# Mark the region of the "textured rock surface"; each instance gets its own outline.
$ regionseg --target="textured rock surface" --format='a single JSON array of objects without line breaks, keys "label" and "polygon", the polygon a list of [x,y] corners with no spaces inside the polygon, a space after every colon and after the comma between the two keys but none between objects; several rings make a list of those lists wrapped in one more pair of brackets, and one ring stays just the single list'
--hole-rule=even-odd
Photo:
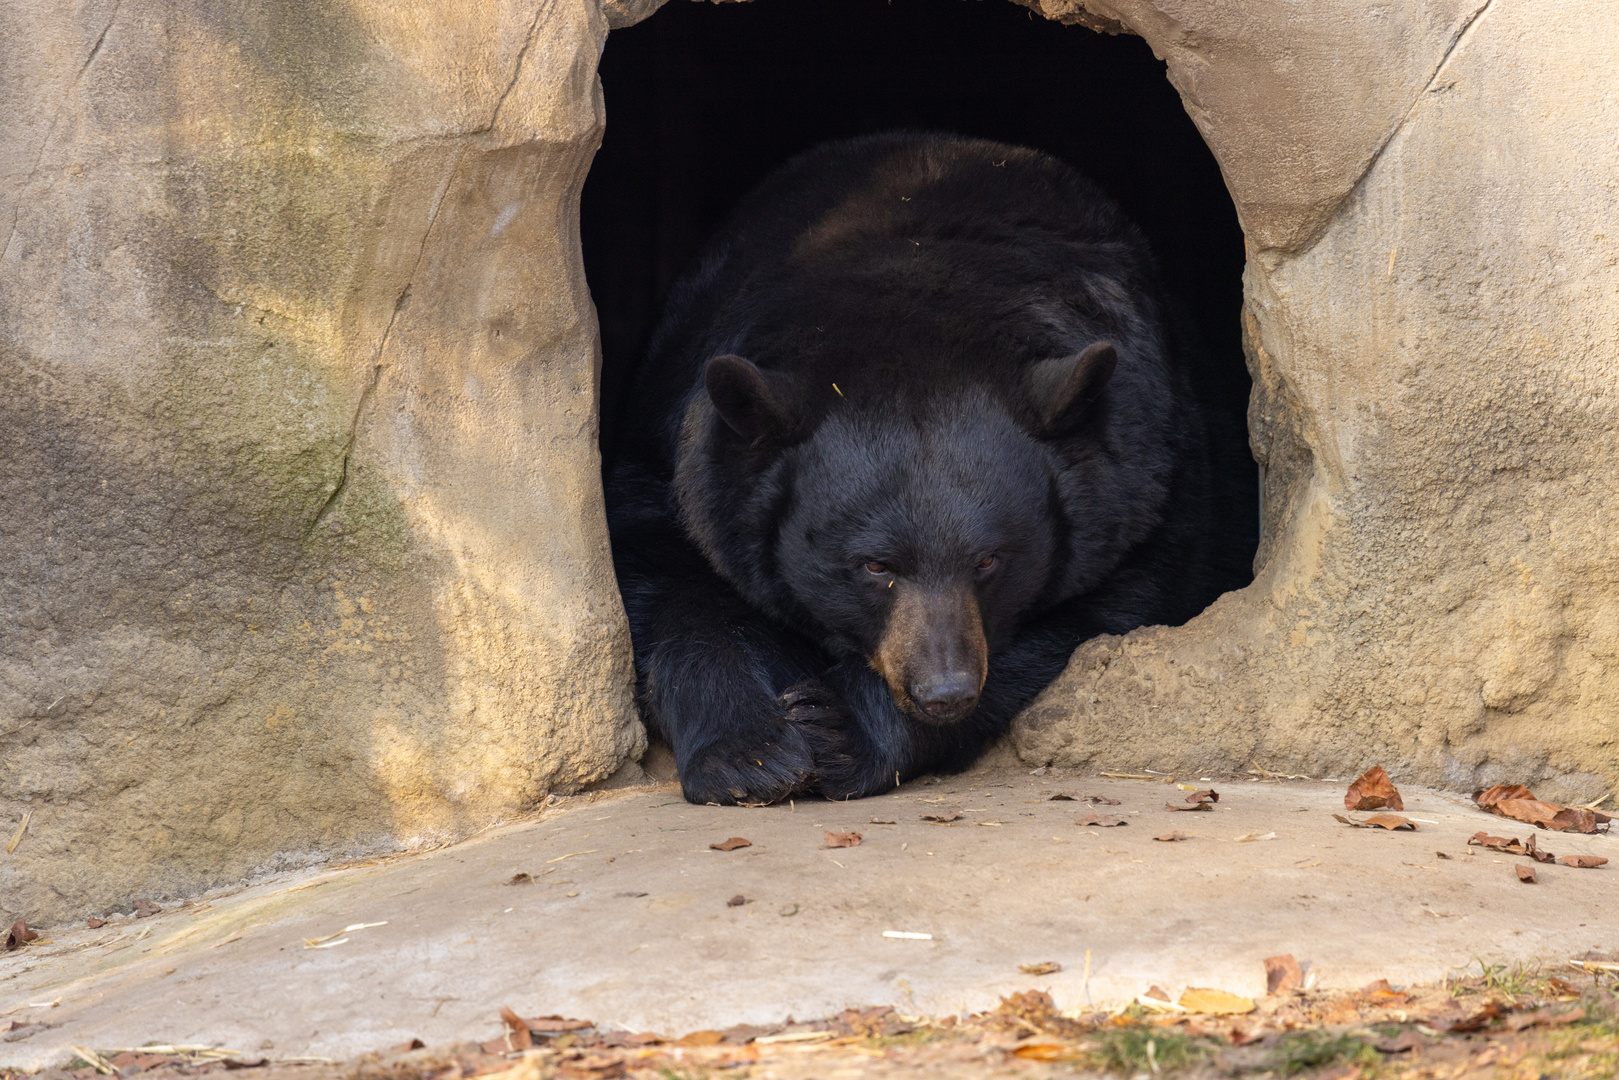
[{"label": "textured rock surface", "polygon": [[24,0],[0,11],[0,237],[0,830],[33,813],[18,851],[0,858],[0,908],[38,920],[206,885],[307,854],[416,844],[467,831],[605,775],[645,744],[631,704],[628,641],[606,554],[595,443],[595,324],[578,256],[576,197],[603,127],[595,67],[607,22],[592,4],[58,3]]},{"label": "textured rock surface", "polygon": [[[33,817],[17,853],[0,859],[0,897],[37,919],[231,878],[275,860],[451,836],[604,774],[643,744],[630,704],[628,643],[605,554],[594,443],[594,321],[578,263],[575,201],[603,122],[593,68],[606,30],[649,15],[658,0],[548,5],[79,4],[24,0],[0,12],[8,62],[0,71],[0,613],[0,821]],[[1439,0],[1403,5],[1257,0],[1025,0],[1048,16],[1141,34],[1158,52],[1221,163],[1251,244],[1244,318],[1256,380],[1251,436],[1267,477],[1259,580],[1188,625],[1091,642],[1013,732],[1025,761],[1347,771],[1372,763],[1450,787],[1513,778],[1557,799],[1595,798],[1619,783],[1616,506],[1619,332],[1619,68],[1609,6],[1596,1]]]},{"label": "textured rock surface", "polygon": [[[1083,646],[1067,673],[1022,719],[1014,738],[1025,760],[1214,768],[1260,763],[1297,771],[1347,772],[1375,762],[1449,787],[1521,779],[1559,799],[1596,799],[1618,786],[1619,549],[1615,545],[1619,466],[1619,144],[1619,42],[1606,4],[1495,0],[1483,6],[1374,7],[1318,3],[1269,22],[1256,7],[1177,2],[1178,29],[1144,3],[1115,6],[1161,52],[1221,159],[1251,240],[1244,318],[1256,388],[1249,419],[1256,456],[1269,467],[1259,579],[1180,630],[1149,629]],[[1288,91],[1285,55],[1297,56],[1320,86],[1363,87],[1353,123],[1317,90]],[[1344,167],[1285,178],[1299,132]],[[1417,80],[1408,105],[1383,80],[1394,62]],[[1220,73],[1224,37],[1247,41],[1235,70]],[[1273,88],[1261,97],[1243,90],[1242,64],[1259,66],[1246,83]],[[1270,131],[1274,160],[1258,165]]]}]

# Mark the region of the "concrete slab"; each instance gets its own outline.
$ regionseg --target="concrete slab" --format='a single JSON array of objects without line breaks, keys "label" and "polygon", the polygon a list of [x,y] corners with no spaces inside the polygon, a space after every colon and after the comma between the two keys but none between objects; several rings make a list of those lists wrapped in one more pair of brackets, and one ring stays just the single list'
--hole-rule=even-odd
[{"label": "concrete slab", "polygon": [[[33,1067],[65,1060],[72,1045],[112,1048],[158,1040],[336,1059],[420,1037],[430,1043],[498,1034],[497,1007],[590,1018],[606,1026],[667,1032],[827,1015],[854,1004],[893,1003],[903,1011],[938,1015],[987,1008],[1013,989],[1048,988],[1062,1008],[1125,999],[1156,983],[1177,994],[1187,984],[1263,993],[1262,958],[1292,952],[1324,986],[1433,980],[1472,962],[1554,958],[1619,947],[1612,865],[1594,871],[1542,864],[1539,885],[1518,883],[1511,858],[1465,846],[1476,830],[1521,837],[1532,830],[1482,813],[1459,795],[1404,788],[1417,833],[1348,828],[1338,822],[1344,782],[1215,782],[1222,798],[1214,812],[1169,813],[1164,804],[1185,792],[1160,782],[989,769],[852,803],[807,802],[757,809],[688,806],[670,784],[572,798],[536,821],[505,827],[448,849],[280,879],[146,919],[117,921],[99,930],[58,927],[39,945],[0,958],[0,1018],[54,1024],[0,1045],[0,1064]],[[1619,837],[1537,834],[1554,853],[1619,856]],[[1049,800],[1060,791],[1119,798],[1118,807]],[[827,830],[862,832],[860,847],[826,849]],[[1114,829],[1076,825],[1093,811],[1129,821]],[[1058,961],[1060,973],[1030,978],[1018,964]],[[744,836],[752,846],[720,853],[709,844]],[[949,810],[962,817],[944,826],[921,819]],[[1152,839],[1174,829],[1190,838],[1173,844]]]}]

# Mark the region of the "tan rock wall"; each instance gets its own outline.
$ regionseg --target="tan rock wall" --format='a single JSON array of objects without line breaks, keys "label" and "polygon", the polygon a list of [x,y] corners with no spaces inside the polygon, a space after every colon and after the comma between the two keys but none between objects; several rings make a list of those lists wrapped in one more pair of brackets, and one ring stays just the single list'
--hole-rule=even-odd
[{"label": "tan rock wall", "polygon": [[[595,445],[595,325],[578,258],[577,197],[604,122],[594,69],[606,29],[650,15],[658,0],[557,4],[58,3],[18,0],[0,20],[0,405],[0,823],[33,815],[17,853],[0,858],[3,905],[42,920],[147,894],[188,890],[282,861],[452,837],[605,774],[645,745],[631,705],[628,642],[606,555]],[[1268,0],[1025,0],[1051,17],[1140,33],[1157,51],[1220,162],[1251,244],[1244,321],[1256,385],[1250,435],[1267,477],[1259,579],[1185,627],[1093,641],[1017,725],[1012,742],[1025,761],[1345,773],[1378,760],[1403,775],[1454,785],[1522,778],[1551,796],[1593,798],[1619,784],[1615,505],[1619,199],[1619,41],[1601,0],[1432,0],[1404,5]]]},{"label": "tan rock wall", "polygon": [[0,857],[0,908],[38,920],[230,879],[275,862],[453,837],[607,774],[645,744],[633,711],[627,635],[606,554],[595,443],[596,329],[577,249],[577,195],[603,127],[595,67],[607,22],[591,4],[21,3],[0,11],[0,236],[0,829],[32,816],[16,854]]},{"label": "tan rock wall", "polygon": [[[1594,799],[1619,787],[1618,554],[1614,505],[1619,491],[1619,143],[1619,42],[1607,4],[1493,1],[1425,9],[1318,3],[1259,27],[1262,5],[1115,5],[1161,54],[1223,163],[1251,243],[1244,316],[1256,389],[1250,416],[1255,455],[1269,467],[1259,579],[1180,630],[1153,628],[1083,646],[1065,676],[1024,716],[1013,737],[1024,760],[1148,765],[1171,769],[1244,768],[1251,761],[1292,772],[1345,773],[1379,761],[1406,776],[1459,787],[1502,779],[1525,780],[1557,798]],[[1287,177],[1300,137],[1343,160],[1313,188]],[[1367,109],[1351,124],[1331,100],[1359,82]],[[1293,60],[1311,59],[1307,79],[1331,92],[1286,90]],[[1231,37],[1245,39],[1236,70],[1216,76]],[[1390,92],[1389,58],[1399,58],[1410,100]],[[1242,92],[1241,65],[1258,67],[1247,85],[1281,87],[1266,97]],[[1226,149],[1230,133],[1243,130],[1244,154]],[[1357,174],[1348,149],[1366,157]]]}]

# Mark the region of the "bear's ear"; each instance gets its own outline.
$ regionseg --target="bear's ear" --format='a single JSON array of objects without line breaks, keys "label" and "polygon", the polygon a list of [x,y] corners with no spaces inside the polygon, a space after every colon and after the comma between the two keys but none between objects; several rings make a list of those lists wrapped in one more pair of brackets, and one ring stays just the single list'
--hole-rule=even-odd
[{"label": "bear's ear", "polygon": [[768,376],[749,360],[732,353],[711,358],[705,367],[704,378],[707,393],[720,416],[738,435],[752,443],[785,440],[794,428],[794,421],[786,400]]},{"label": "bear's ear", "polygon": [[1032,397],[1045,435],[1054,437],[1068,432],[1101,393],[1114,373],[1117,365],[1117,349],[1111,342],[1096,342],[1075,355],[1038,362],[1031,370],[1029,380]]}]

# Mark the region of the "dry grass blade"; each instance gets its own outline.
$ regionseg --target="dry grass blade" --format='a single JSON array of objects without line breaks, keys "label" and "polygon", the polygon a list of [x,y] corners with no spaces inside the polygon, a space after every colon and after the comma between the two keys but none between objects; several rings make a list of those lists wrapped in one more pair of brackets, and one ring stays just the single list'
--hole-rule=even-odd
[{"label": "dry grass blade", "polygon": [[29,825],[32,815],[31,809],[24,812],[21,821],[4,850],[8,854],[14,853],[20,844]]}]

